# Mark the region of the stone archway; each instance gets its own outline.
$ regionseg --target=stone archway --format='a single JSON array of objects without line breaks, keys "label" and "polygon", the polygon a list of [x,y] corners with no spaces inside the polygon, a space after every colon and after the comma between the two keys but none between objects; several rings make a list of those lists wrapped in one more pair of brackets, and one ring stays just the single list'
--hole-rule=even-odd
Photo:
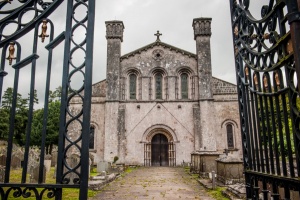
[{"label": "stone archway", "polygon": [[144,144],[144,165],[147,166],[176,166],[176,155],[175,142],[177,142],[177,138],[176,135],[172,129],[164,125],[156,125],[151,127],[146,130],[143,136],[142,141]]}]

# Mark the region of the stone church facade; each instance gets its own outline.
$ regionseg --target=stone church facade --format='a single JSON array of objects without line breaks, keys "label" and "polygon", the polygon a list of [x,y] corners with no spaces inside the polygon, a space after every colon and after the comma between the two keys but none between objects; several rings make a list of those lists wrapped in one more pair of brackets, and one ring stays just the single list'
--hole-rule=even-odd
[{"label": "stone church facade", "polygon": [[[94,163],[101,161],[112,162],[117,155],[119,163],[130,165],[163,166],[174,166],[179,165],[183,162],[191,162],[191,152],[198,152],[204,155],[220,155],[227,149],[239,157],[242,156],[236,85],[221,80],[212,76],[210,40],[211,34],[211,18],[198,18],[193,20],[194,37],[196,48],[196,54],[178,48],[160,41],[159,32],[155,34],[157,38],[155,42],[121,56],[121,45],[123,41],[124,25],[122,21],[106,21],[107,52],[107,73],[106,80],[93,84],[92,100],[90,152],[93,156]],[[82,104],[77,104],[75,99],[72,104],[74,110]]]}]

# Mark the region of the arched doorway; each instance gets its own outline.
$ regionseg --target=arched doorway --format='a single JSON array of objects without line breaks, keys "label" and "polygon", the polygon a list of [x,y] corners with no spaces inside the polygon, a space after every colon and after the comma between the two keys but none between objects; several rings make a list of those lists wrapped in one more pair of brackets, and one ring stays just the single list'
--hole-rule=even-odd
[{"label": "arched doorway", "polygon": [[155,135],[154,135],[151,141],[151,165],[154,166],[169,166],[168,147],[169,145],[167,137],[163,134],[159,133]]},{"label": "arched doorway", "polygon": [[144,142],[144,166],[176,166],[176,148],[175,143],[179,142],[178,141],[176,135],[172,129],[165,125],[159,124],[148,128],[143,135],[142,142],[143,144]]}]

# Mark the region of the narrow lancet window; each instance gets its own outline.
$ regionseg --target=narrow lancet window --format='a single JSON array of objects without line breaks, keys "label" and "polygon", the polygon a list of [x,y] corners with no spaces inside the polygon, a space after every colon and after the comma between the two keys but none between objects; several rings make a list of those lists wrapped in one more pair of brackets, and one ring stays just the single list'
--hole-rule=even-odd
[{"label": "narrow lancet window", "polygon": [[188,75],[186,73],[182,73],[184,74],[181,74],[181,95],[182,99],[188,99]]},{"label": "narrow lancet window", "polygon": [[136,82],[137,78],[135,74],[131,74],[130,77],[130,99],[136,99]]},{"label": "narrow lancet window", "polygon": [[156,95],[156,99],[162,99],[162,76],[161,74],[157,74],[155,77],[155,83]]},{"label": "narrow lancet window", "polygon": [[90,128],[90,134],[89,145],[89,149],[94,149],[94,139],[95,129],[92,125]]},{"label": "narrow lancet window", "polygon": [[228,148],[230,149],[234,148],[234,144],[233,133],[233,126],[230,124],[229,123],[226,127],[227,131],[227,138]]}]

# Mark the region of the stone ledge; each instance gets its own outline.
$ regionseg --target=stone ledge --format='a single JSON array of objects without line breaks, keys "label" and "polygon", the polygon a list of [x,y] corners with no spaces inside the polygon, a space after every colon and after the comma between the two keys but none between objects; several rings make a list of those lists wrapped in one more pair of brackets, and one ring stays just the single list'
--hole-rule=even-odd
[{"label": "stone ledge", "polygon": [[117,178],[116,174],[110,174],[109,176],[108,174],[105,180],[102,180],[100,179],[104,177],[99,177],[99,179],[94,177],[93,176],[93,180],[89,181],[88,186],[89,189],[94,190],[101,190],[103,187]]}]

